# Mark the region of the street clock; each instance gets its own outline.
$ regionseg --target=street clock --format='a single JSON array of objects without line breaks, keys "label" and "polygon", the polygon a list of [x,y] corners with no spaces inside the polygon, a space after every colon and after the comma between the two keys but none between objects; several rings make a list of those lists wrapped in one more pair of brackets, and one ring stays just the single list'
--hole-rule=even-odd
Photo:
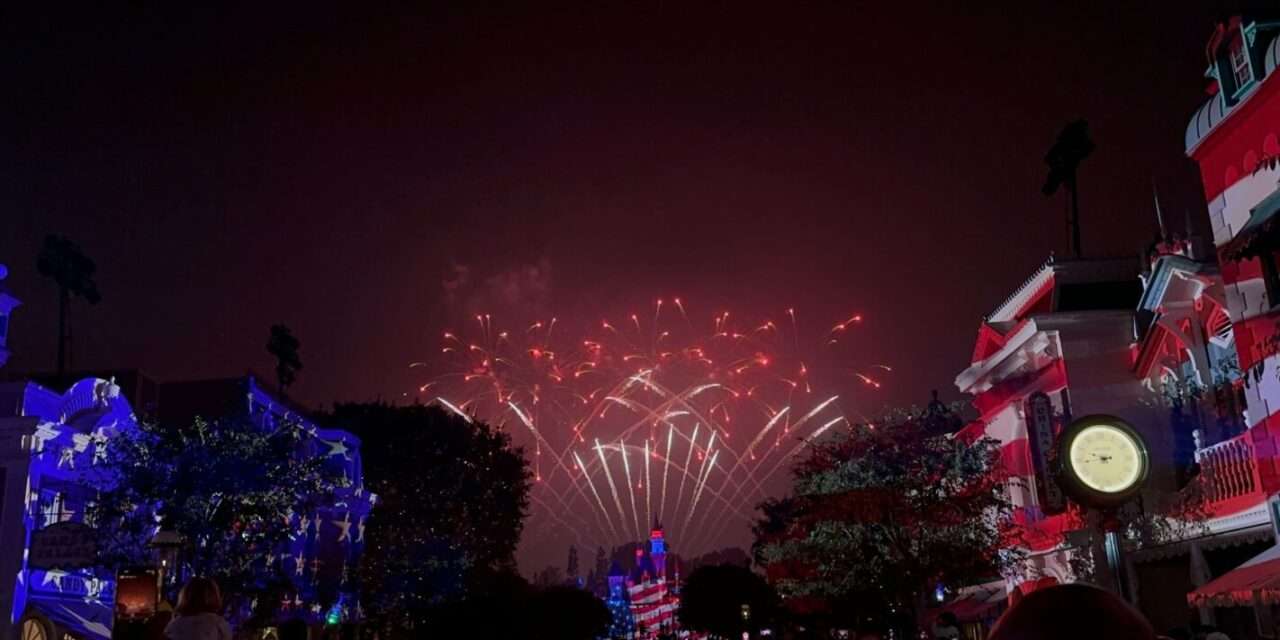
[{"label": "street clock", "polygon": [[1081,505],[1103,509],[1114,508],[1134,497],[1144,487],[1149,471],[1149,457],[1144,440],[1132,426],[1117,417],[1105,415],[1091,415],[1076,420],[1063,431],[1059,440],[1056,453],[1059,481],[1063,489]]}]

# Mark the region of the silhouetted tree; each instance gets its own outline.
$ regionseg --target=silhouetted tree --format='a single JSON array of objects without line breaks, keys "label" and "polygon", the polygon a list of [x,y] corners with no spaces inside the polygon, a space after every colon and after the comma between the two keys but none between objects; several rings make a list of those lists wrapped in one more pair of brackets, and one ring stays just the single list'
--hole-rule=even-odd
[{"label": "silhouetted tree", "polygon": [[97,265],[81,251],[79,247],[65,236],[47,235],[37,258],[37,269],[40,274],[53,280],[59,288],[59,313],[57,355],[57,373],[60,379],[66,373],[66,345],[70,338],[68,331],[68,316],[70,299],[74,296],[82,298],[94,306],[102,299],[93,278]]},{"label": "silhouetted tree", "polygon": [[267,348],[268,352],[277,359],[276,372],[278,387],[281,395],[285,395],[288,388],[296,379],[297,372],[303,368],[299,355],[300,343],[289,328],[281,323],[271,327]]},{"label": "silhouetted tree", "polygon": [[722,549],[711,551],[688,560],[685,567],[687,571],[691,572],[703,566],[730,564],[749,567],[752,560],[750,555],[741,548],[733,547],[727,547]]},{"label": "silhouetted tree", "polygon": [[533,584],[538,587],[542,587],[565,586],[566,576],[562,569],[553,565],[549,565],[542,570],[534,574]]},{"label": "silhouetted tree", "polygon": [[527,603],[525,622],[518,637],[552,640],[590,640],[601,637],[606,631],[612,619],[610,612],[603,602],[593,594],[580,589],[560,586],[543,589],[534,593]]},{"label": "silhouetted tree", "polygon": [[572,545],[569,547],[568,558],[566,568],[566,576],[576,584],[580,574],[578,555],[576,546]]},{"label": "silhouetted tree", "polygon": [[592,578],[588,587],[598,595],[608,595],[605,589],[605,585],[609,568],[607,555],[603,547],[598,546],[594,566],[592,573]]},{"label": "silhouetted tree", "polygon": [[[514,551],[520,539],[527,507],[531,476],[523,452],[511,444],[510,434],[431,405],[338,404],[325,420],[349,429],[360,438],[365,487],[379,496],[377,509],[370,517],[361,569],[366,609],[390,636],[417,637],[433,627],[442,610],[492,589],[484,586],[488,576],[514,574]],[[520,580],[518,576],[497,581]]]},{"label": "silhouetted tree", "polygon": [[724,638],[737,638],[746,630],[756,637],[761,628],[770,626],[777,619],[780,609],[780,599],[764,578],[742,565],[725,564],[699,567],[690,574],[684,586],[677,616],[684,629],[705,632]]},{"label": "silhouetted tree", "polygon": [[1047,196],[1051,196],[1064,184],[1067,188],[1070,210],[1069,219],[1073,256],[1079,258],[1082,254],[1078,201],[1077,174],[1080,163],[1091,154],[1095,146],[1089,135],[1087,121],[1077,120],[1066,125],[1045,157],[1045,162],[1050,168],[1041,191]]}]

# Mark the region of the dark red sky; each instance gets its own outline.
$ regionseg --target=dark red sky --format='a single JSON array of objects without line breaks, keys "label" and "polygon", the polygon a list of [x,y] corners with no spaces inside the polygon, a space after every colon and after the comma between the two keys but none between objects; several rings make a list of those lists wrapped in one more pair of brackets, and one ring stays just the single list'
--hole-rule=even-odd
[{"label": "dark red sky", "polygon": [[[1203,47],[1214,15],[1204,6],[1178,8],[1168,3],[852,3],[784,12],[725,3],[692,11],[682,2],[607,8],[440,10],[130,9],[128,13],[15,16],[6,21],[3,169],[0,174],[0,259],[11,266],[10,286],[27,302],[13,321],[14,369],[49,368],[54,354],[54,290],[34,273],[34,255],[44,233],[70,234],[100,265],[101,306],[77,309],[76,366],[138,366],[165,380],[271,368],[262,346],[270,323],[284,321],[302,337],[305,368],[295,393],[310,404],[395,395],[421,381],[405,364],[435,352],[439,327],[454,313],[440,286],[455,265],[466,265],[473,283],[538,267],[517,298],[563,316],[597,317],[679,294],[706,315],[721,307],[775,317],[792,304],[817,325],[862,310],[866,361],[897,364],[890,387],[863,404],[923,400],[965,366],[979,319],[1064,241],[1062,202],[1041,197],[1042,155],[1064,121],[1088,117],[1099,149],[1082,172],[1086,250],[1133,256],[1152,231],[1151,180],[1156,179],[1172,217],[1203,209],[1196,174],[1181,152],[1184,123],[1202,98]],[[481,283],[461,297],[490,299]]]},{"label": "dark red sky", "polygon": [[697,318],[721,309],[778,319],[792,305],[805,326],[824,327],[857,311],[867,318],[854,337],[858,361],[894,364],[885,389],[847,399],[846,407],[871,411],[887,403],[923,402],[933,387],[954,398],[953,376],[967,364],[978,321],[1065,241],[1062,201],[1041,196],[1044,153],[1065,121],[1088,117],[1099,149],[1081,171],[1084,239],[1089,254],[1135,255],[1153,233],[1152,179],[1179,227],[1185,210],[1204,217],[1199,180],[1182,147],[1184,124],[1203,98],[1203,49],[1215,14],[1203,2],[999,2],[837,3],[786,12],[728,3],[692,10],[683,2],[590,8],[382,9],[119,9],[129,13],[8,15],[2,19],[4,98],[0,103],[0,261],[10,264],[9,286],[26,302],[12,323],[10,372],[53,367],[56,291],[34,272],[35,253],[45,233],[67,233],[98,261],[103,303],[76,307],[76,366],[84,368],[139,367],[164,380],[231,375],[272,366],[263,348],[270,324],[285,321],[301,336],[305,366],[294,394],[312,406],[347,399],[393,398],[425,380],[407,364],[437,354],[440,330],[474,308],[502,317],[552,314],[584,324],[646,308],[658,296],[681,295]]}]

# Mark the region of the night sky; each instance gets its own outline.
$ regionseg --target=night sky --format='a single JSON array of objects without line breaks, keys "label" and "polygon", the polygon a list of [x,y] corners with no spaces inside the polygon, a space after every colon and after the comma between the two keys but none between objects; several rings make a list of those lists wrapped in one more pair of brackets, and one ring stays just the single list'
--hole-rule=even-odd
[{"label": "night sky", "polygon": [[1065,121],[1087,117],[1098,149],[1081,171],[1084,242],[1087,254],[1135,256],[1153,234],[1152,181],[1177,229],[1188,210],[1204,218],[1199,178],[1183,153],[1184,124],[1203,99],[1204,50],[1215,13],[1202,3],[1132,2],[1110,3],[848,3],[784,12],[726,3],[693,10],[679,2],[593,8],[400,8],[396,10],[115,8],[118,12],[6,17],[0,185],[0,261],[10,265],[9,287],[26,303],[13,317],[10,373],[54,366],[56,290],[34,272],[35,255],[45,233],[67,233],[98,261],[102,304],[74,307],[76,368],[139,367],[162,380],[232,375],[273,366],[264,349],[269,325],[284,321],[301,337],[304,366],[294,395],[314,407],[338,400],[393,399],[425,380],[407,364],[437,354],[441,332],[476,311],[522,320],[547,314],[585,323],[650,308],[655,297],[680,295],[695,318],[725,309],[763,319],[795,306],[801,322],[823,328],[857,311],[867,317],[855,337],[866,361],[895,365],[883,388],[856,399],[862,409],[927,400],[931,387],[954,399],[953,376],[967,364],[979,320],[1054,251],[1065,253],[1063,201],[1041,196],[1044,153]]}]

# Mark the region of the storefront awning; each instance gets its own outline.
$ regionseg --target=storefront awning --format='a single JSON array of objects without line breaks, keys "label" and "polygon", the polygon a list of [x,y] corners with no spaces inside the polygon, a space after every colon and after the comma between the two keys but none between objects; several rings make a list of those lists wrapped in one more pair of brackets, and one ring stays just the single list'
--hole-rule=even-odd
[{"label": "storefront awning", "polygon": [[1276,545],[1236,568],[1192,591],[1186,598],[1191,606],[1252,606],[1256,598],[1265,603],[1280,603],[1280,545]]},{"label": "storefront awning", "polygon": [[961,589],[957,598],[943,607],[938,613],[951,612],[960,622],[971,622],[983,620],[991,616],[997,608],[1008,601],[1003,579],[1002,581]]},{"label": "storefront awning", "polygon": [[1249,219],[1230,242],[1222,248],[1222,254],[1232,259],[1249,258],[1264,254],[1276,248],[1276,236],[1280,234],[1280,227],[1276,223],[1280,218],[1275,214],[1280,213],[1280,192],[1276,192],[1265,198],[1251,210]]}]

